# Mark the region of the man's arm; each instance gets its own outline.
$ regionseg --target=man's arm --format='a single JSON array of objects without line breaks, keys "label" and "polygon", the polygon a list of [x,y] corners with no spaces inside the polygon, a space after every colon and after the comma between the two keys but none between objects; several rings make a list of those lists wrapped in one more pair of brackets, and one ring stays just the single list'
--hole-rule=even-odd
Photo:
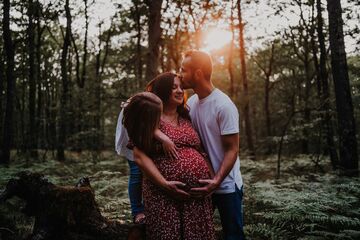
[{"label": "man's arm", "polygon": [[203,179],[199,180],[199,182],[206,185],[202,187],[196,188],[192,188],[190,192],[191,195],[199,197],[210,195],[212,193],[217,189],[225,178],[229,173],[233,167],[236,161],[238,155],[239,149],[239,135],[237,132],[236,134],[224,135],[221,136],[222,145],[224,149],[224,157],[221,165],[214,178],[212,179]]},{"label": "man's arm", "polygon": [[184,187],[185,185],[184,183],[177,181],[167,181],[162,175],[152,160],[144,153],[139,149],[135,146],[133,150],[134,154],[134,159],[136,163],[146,176],[155,184],[161,188],[174,197],[182,199],[187,198],[190,196],[189,194],[179,188],[180,187]]}]

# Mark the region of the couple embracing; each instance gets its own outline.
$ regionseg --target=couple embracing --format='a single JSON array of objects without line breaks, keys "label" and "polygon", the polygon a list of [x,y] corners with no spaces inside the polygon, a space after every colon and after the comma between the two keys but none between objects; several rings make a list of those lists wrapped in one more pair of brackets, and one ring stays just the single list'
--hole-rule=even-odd
[{"label": "couple embracing", "polygon": [[[244,239],[242,213],[242,190],[243,186],[240,170],[240,163],[238,155],[239,143],[239,115],[236,107],[229,97],[218,89],[214,87],[211,81],[212,67],[211,57],[206,53],[195,49],[185,52],[180,75],[169,73],[160,74],[149,83],[145,92],[134,95],[119,116],[116,141],[116,146],[118,153],[123,153],[129,159],[130,168],[129,192],[131,205],[135,221],[145,216],[147,239],[161,240],[174,239],[197,240],[215,240],[215,233],[213,219],[213,211],[214,207],[218,208],[221,220],[224,235],[224,239]],[[185,103],[183,89],[193,88],[195,94]],[[139,181],[141,174],[138,167],[145,176],[142,185],[138,186],[140,190],[134,191],[134,182]],[[129,139],[120,136],[122,122]],[[144,200],[141,204],[141,193]]]}]

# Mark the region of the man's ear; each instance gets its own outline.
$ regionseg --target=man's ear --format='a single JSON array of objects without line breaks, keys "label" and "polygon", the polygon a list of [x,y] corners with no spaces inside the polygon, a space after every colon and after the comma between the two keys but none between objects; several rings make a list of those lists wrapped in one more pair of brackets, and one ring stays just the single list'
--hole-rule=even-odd
[{"label": "man's ear", "polygon": [[203,73],[201,69],[197,69],[195,72],[195,77],[198,79],[202,79],[203,77]]}]

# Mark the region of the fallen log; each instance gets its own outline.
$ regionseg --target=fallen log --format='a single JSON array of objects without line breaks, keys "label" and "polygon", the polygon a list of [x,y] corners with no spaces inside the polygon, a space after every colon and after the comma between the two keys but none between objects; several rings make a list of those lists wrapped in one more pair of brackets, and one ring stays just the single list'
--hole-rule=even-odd
[{"label": "fallen log", "polygon": [[116,221],[109,220],[102,215],[95,199],[94,191],[88,178],[81,178],[75,186],[58,186],[50,182],[42,175],[37,173],[21,172],[16,177],[9,180],[4,190],[0,195],[0,203],[15,196],[25,201],[26,205],[21,211],[29,217],[35,217],[35,223],[31,234],[25,239],[32,240],[103,240],[144,239],[144,226],[137,226],[126,224],[122,224]]}]

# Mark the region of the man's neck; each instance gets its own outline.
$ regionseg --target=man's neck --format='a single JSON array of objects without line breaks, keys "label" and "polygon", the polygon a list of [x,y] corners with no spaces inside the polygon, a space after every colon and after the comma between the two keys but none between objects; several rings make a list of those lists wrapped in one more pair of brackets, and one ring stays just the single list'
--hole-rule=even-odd
[{"label": "man's neck", "polygon": [[196,94],[198,95],[199,99],[202,99],[210,95],[215,88],[212,84],[211,81],[210,83],[202,84],[198,86],[197,86],[193,89]]}]

